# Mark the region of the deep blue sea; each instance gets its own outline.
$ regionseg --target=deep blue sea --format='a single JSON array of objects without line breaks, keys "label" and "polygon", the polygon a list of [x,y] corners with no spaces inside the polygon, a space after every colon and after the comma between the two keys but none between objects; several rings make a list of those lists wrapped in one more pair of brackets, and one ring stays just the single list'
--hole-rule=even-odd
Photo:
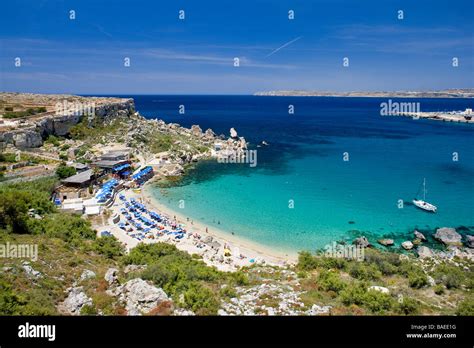
[{"label": "deep blue sea", "polygon": [[[474,125],[459,124],[380,115],[380,102],[387,102],[386,98],[216,96],[132,96],[140,113],[148,118],[158,118],[188,127],[196,123],[204,130],[211,127],[216,133],[229,135],[229,128],[234,127],[257,151],[257,166],[253,168],[246,164],[223,164],[212,161],[199,163],[175,188],[157,189],[153,192],[164,204],[177,211],[179,200],[185,199],[185,208],[181,213],[255,242],[285,250],[315,250],[333,241],[350,240],[363,233],[374,241],[381,236],[393,238],[399,242],[411,236],[415,228],[428,233],[438,227],[457,227],[462,234],[474,229]],[[422,111],[459,110],[474,106],[473,99],[391,99],[395,101],[419,102]],[[424,177],[427,183],[427,201],[439,206],[436,214],[427,213],[414,207],[410,202],[417,193]],[[256,147],[263,139],[271,145],[265,147]],[[287,111],[290,104],[294,105],[295,112],[292,116]],[[185,105],[185,114],[179,114],[179,105]],[[406,202],[402,208],[397,207],[400,199]],[[349,156],[349,161],[342,161],[345,151]],[[458,153],[458,161],[453,161],[453,152]],[[289,208],[290,199],[294,201],[294,208]]]}]

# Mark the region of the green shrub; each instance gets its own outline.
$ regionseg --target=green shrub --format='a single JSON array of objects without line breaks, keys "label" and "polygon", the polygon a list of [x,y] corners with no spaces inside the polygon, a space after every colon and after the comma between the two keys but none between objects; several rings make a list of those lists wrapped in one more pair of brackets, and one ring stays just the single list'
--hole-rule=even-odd
[{"label": "green shrub", "polygon": [[416,271],[418,272],[412,272],[408,275],[408,279],[409,285],[410,287],[418,289],[428,285],[428,280],[426,275],[421,271]]},{"label": "green shrub", "polygon": [[30,225],[32,220],[28,213],[30,209],[34,209],[36,213],[41,214],[49,213],[54,211],[54,206],[49,199],[49,193],[39,190],[41,188],[32,188],[30,183],[22,183],[23,185],[16,184],[14,185],[7,185],[0,188],[0,194],[2,198],[0,201],[0,229],[6,230],[11,233],[31,233]]},{"label": "green shrub", "polygon": [[142,272],[142,278],[153,281],[156,285],[163,288],[167,293],[175,296],[187,289],[190,283],[195,281],[212,282],[216,282],[224,279],[228,280],[231,276],[227,276],[213,268],[206,265],[203,261],[195,259],[185,252],[179,250],[173,245],[162,243],[155,243],[148,245],[139,245],[131,250],[129,254],[123,257],[122,261],[126,264],[145,264],[150,265]]},{"label": "green shrub", "polygon": [[441,284],[439,284],[435,286],[434,289],[435,294],[440,295],[444,294],[445,290],[443,285]]},{"label": "green shrub", "polygon": [[372,313],[379,314],[384,314],[392,309],[395,305],[395,301],[390,295],[383,293],[379,291],[372,290],[367,292],[365,296],[363,306],[369,309]]},{"label": "green shrub", "polygon": [[12,290],[11,285],[0,279],[0,315],[22,315],[22,308],[26,303],[25,298],[21,295],[16,293]]},{"label": "green shrub", "polygon": [[317,279],[318,284],[319,288],[320,288],[325,291],[332,291],[336,293],[338,293],[346,287],[346,283],[341,280],[338,273],[337,273],[333,271],[322,271],[319,275]]},{"label": "green shrub", "polygon": [[94,240],[96,237],[96,231],[93,230],[89,221],[83,219],[78,215],[66,213],[60,213],[56,214],[51,214],[40,220],[33,220],[31,227],[34,233],[39,234],[45,234],[51,237],[59,238],[73,245],[81,245],[84,239],[89,239]]},{"label": "green shrub", "polygon": [[439,264],[435,270],[433,276],[436,281],[442,283],[449,289],[460,288],[466,279],[464,272],[460,268],[453,265],[443,264]]},{"label": "green shrub", "polygon": [[364,262],[355,262],[350,265],[349,272],[349,274],[353,277],[360,280],[376,280],[381,278],[381,273],[375,264],[367,264]]},{"label": "green shrub", "polygon": [[236,292],[235,288],[228,286],[226,286],[222,288],[221,287],[220,294],[223,297],[232,298],[237,296],[237,292]]},{"label": "green shrub", "polygon": [[76,174],[76,169],[72,167],[67,166],[62,164],[63,165],[58,166],[56,170],[56,174],[60,179],[64,179]]},{"label": "green shrub", "polygon": [[80,313],[82,315],[97,315],[97,311],[95,307],[90,305],[85,305],[81,308]]},{"label": "green shrub", "polygon": [[314,269],[318,267],[318,263],[316,259],[311,253],[306,251],[303,251],[299,253],[298,258],[298,262],[297,266],[300,270],[304,270],[309,271]]},{"label": "green shrub", "polygon": [[190,309],[199,315],[216,315],[219,308],[219,302],[214,292],[210,289],[198,283],[192,282],[184,294],[184,300],[186,308]]},{"label": "green shrub", "polygon": [[93,249],[97,252],[103,255],[107,258],[112,259],[117,259],[125,254],[125,249],[121,242],[117,240],[114,236],[103,236],[96,239],[93,244]]},{"label": "green shrub", "polygon": [[367,284],[363,283],[357,283],[347,287],[340,293],[340,299],[344,305],[348,306],[354,304],[359,306],[363,305],[365,301],[365,297],[367,293]]},{"label": "green shrub", "polygon": [[456,312],[457,315],[466,316],[474,316],[474,297],[470,296],[464,300],[459,303],[457,307]]},{"label": "green shrub", "polygon": [[51,144],[55,146],[59,146],[60,144],[59,140],[56,136],[52,135],[49,135],[47,139],[45,141],[46,144]]},{"label": "green shrub", "polygon": [[0,153],[0,162],[16,163],[16,154],[12,153]]},{"label": "green shrub", "polygon": [[368,285],[365,281],[360,283],[352,284],[341,291],[339,298],[343,304],[347,306],[354,305],[361,306],[369,310],[375,314],[384,314],[392,310],[395,305],[395,300],[390,295],[374,290],[367,291]]},{"label": "green shrub", "polygon": [[406,297],[404,297],[402,301],[397,304],[397,312],[398,312],[405,315],[415,315],[419,313],[420,311],[420,306],[419,302],[414,299]]}]

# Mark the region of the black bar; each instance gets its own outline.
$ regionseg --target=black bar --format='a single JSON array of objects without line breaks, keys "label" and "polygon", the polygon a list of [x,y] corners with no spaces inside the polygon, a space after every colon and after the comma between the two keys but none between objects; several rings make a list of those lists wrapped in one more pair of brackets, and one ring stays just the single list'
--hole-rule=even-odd
[{"label": "black bar", "polygon": [[[321,344],[333,346],[347,346],[368,345],[385,346],[394,345],[441,346],[472,346],[473,338],[473,317],[438,317],[427,316],[405,317],[378,317],[374,316],[356,317],[159,317],[153,316],[133,317],[17,317],[0,317],[0,344],[2,348],[11,346],[66,345],[124,345],[137,346],[149,344],[157,344],[161,346],[165,344],[193,346],[235,344],[245,347],[252,345],[270,345],[281,344],[291,346],[306,344]],[[27,323],[36,325],[55,324],[55,340],[51,342],[46,338],[18,338],[19,326]],[[432,334],[455,334],[456,337],[433,338]],[[406,334],[419,334],[427,336],[420,338],[409,338]]]}]

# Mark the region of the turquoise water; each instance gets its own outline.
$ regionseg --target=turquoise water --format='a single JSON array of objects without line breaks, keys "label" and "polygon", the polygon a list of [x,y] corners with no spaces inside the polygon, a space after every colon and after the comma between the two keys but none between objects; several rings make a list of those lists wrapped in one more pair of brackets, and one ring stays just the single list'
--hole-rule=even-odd
[{"label": "turquoise water", "polygon": [[[150,117],[158,117],[185,125],[196,124],[226,133],[232,125],[258,150],[258,164],[254,169],[245,164],[222,164],[212,161],[199,163],[177,187],[153,190],[153,194],[168,207],[194,219],[264,245],[292,251],[318,249],[333,241],[350,240],[363,233],[374,241],[381,236],[394,238],[398,242],[404,240],[416,228],[428,234],[436,228],[445,226],[456,227],[463,233],[474,230],[473,206],[474,178],[473,126],[395,117],[383,117],[378,114],[381,100],[368,98],[270,98],[248,97],[160,97],[156,103],[135,97],[138,110]],[[472,104],[470,100],[424,100],[420,100],[422,110],[462,109]],[[427,181],[427,200],[438,206],[438,212],[434,214],[423,212],[410,203],[416,194],[424,177]],[[178,115],[173,106],[181,104],[183,99],[191,116]],[[296,104],[297,115],[290,118],[286,111],[288,102]],[[258,148],[254,145],[262,140],[268,141],[271,146]],[[406,202],[401,210],[397,205],[399,198]],[[460,160],[452,161],[452,152],[457,152]],[[349,152],[349,161],[343,161],[343,152]],[[179,200],[185,200],[185,209],[179,209]],[[294,200],[294,208],[289,208],[289,200]]]}]

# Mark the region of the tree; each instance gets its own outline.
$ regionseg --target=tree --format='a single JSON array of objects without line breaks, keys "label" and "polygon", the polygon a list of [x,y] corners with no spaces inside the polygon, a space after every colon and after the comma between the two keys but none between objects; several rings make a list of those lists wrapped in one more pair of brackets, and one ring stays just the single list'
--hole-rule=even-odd
[{"label": "tree", "polygon": [[93,246],[94,250],[101,254],[110,259],[116,259],[124,254],[125,250],[122,244],[113,236],[102,236],[94,241]]},{"label": "tree", "polygon": [[56,175],[61,179],[63,179],[71,176],[75,174],[76,174],[76,169],[72,167],[67,166],[63,164],[61,164],[56,170]]}]

